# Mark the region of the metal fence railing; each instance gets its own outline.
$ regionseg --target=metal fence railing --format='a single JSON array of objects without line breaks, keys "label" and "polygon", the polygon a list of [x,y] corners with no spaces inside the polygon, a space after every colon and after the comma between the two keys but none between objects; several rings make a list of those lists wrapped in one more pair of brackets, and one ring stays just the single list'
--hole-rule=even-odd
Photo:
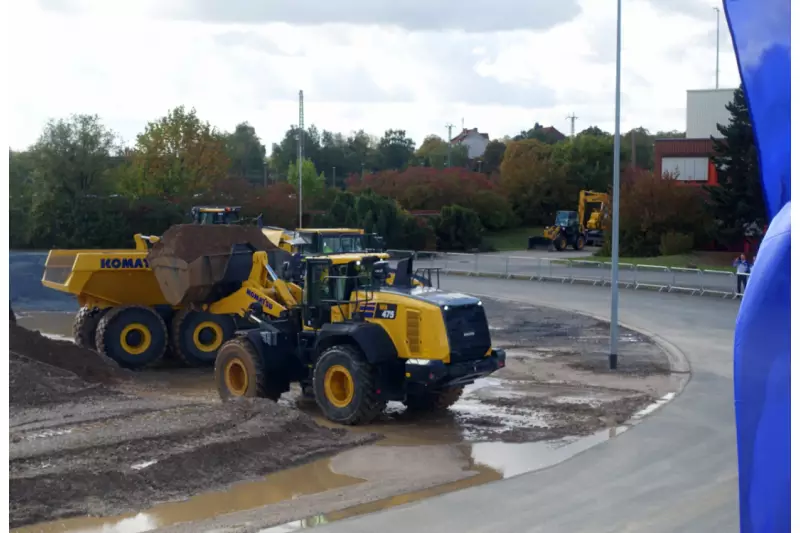
[{"label": "metal fence railing", "polygon": [[[416,266],[439,268],[445,273],[473,276],[485,276],[542,281],[556,281],[562,283],[607,286],[611,283],[611,263],[588,259],[572,260],[560,258],[535,258],[522,256],[493,254],[477,254],[442,252],[412,252],[401,250],[388,250],[393,260],[414,255]],[[741,297],[737,281],[737,274],[729,271],[636,264],[621,262],[619,266],[619,283],[621,287],[637,290],[646,289],[662,292],[678,292],[696,295],[713,295],[736,298]]]}]

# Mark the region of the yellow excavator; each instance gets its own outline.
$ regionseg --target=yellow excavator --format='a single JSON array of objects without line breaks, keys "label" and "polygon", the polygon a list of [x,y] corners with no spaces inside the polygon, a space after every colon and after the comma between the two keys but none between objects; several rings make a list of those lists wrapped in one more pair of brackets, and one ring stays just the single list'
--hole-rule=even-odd
[{"label": "yellow excavator", "polygon": [[[557,211],[554,224],[545,228],[543,234],[543,238],[530,237],[528,249],[535,248],[539,244],[544,244],[557,251],[562,251],[571,246],[576,250],[582,250],[586,245],[595,246],[601,245],[604,237],[603,230],[609,204],[609,194],[583,190],[579,192],[578,211]],[[589,212],[587,218],[587,207],[590,203],[599,205]]]},{"label": "yellow excavator", "polygon": [[263,397],[277,401],[293,381],[309,387],[323,414],[331,421],[347,425],[365,424],[375,419],[389,401],[404,402],[408,409],[424,411],[447,409],[459,399],[465,386],[505,366],[505,351],[492,348],[487,318],[481,300],[464,294],[450,293],[431,287],[414,287],[412,283],[413,265],[411,258],[399,261],[393,286],[385,284],[388,264],[376,257],[340,254],[329,256],[307,257],[303,260],[306,281],[299,303],[277,318],[264,316],[264,306],[254,305],[246,316],[258,327],[240,332],[219,349],[215,367],[215,378],[219,394],[224,401],[234,397]]}]

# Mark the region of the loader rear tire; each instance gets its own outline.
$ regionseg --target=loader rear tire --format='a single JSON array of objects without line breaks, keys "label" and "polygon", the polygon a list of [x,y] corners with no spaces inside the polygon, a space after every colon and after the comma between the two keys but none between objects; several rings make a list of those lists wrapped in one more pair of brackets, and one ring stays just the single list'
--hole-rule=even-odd
[{"label": "loader rear tire", "polygon": [[213,366],[218,352],[223,343],[232,338],[236,330],[236,324],[231,316],[214,314],[189,308],[185,308],[178,312],[172,320],[170,335],[170,344],[173,352],[183,363],[190,367]]},{"label": "loader rear tire", "polygon": [[168,343],[167,327],[162,317],[152,308],[141,306],[122,306],[112,309],[103,315],[98,324],[95,339],[98,352],[116,361],[121,367],[131,369],[140,369],[158,364],[162,359],[167,349]]},{"label": "loader rear tire", "polygon": [[451,407],[460,399],[464,389],[463,387],[455,387],[431,393],[425,393],[417,395],[408,396],[404,403],[409,411],[420,412],[440,412],[448,410]]},{"label": "loader rear tire", "polygon": [[95,340],[97,327],[101,319],[108,309],[102,309],[94,307],[83,306],[76,315],[72,327],[73,338],[76,345],[80,347],[92,350],[96,350],[96,344]]},{"label": "loader rear tire", "polygon": [[349,345],[337,345],[326,349],[318,359],[313,371],[313,384],[315,400],[327,419],[340,424],[349,425],[367,424],[379,416],[386,406],[386,402],[377,397],[374,370],[357,347]]},{"label": "loader rear tire", "polygon": [[280,380],[270,379],[266,370],[264,363],[250,341],[242,336],[225,342],[218,350],[215,365],[215,381],[220,398],[224,401],[239,397],[256,398],[264,398],[277,402],[287,387]]}]

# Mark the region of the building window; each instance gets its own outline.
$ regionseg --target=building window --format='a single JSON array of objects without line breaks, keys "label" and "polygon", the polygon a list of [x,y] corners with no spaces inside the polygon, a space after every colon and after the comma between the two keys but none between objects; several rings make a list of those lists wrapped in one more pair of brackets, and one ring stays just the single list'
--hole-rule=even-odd
[{"label": "building window", "polygon": [[671,174],[676,179],[682,181],[694,181],[709,182],[709,157],[664,157],[662,160],[662,174],[667,173]]}]

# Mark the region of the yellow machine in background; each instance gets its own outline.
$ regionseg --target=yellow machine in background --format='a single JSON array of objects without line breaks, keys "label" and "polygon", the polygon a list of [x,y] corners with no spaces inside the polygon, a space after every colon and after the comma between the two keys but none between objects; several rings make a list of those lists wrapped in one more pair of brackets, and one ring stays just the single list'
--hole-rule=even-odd
[{"label": "yellow machine in background", "polygon": [[[607,215],[607,210],[609,203],[609,194],[583,190],[579,194],[578,207],[577,211],[557,211],[554,225],[544,228],[544,243],[558,251],[563,251],[570,245],[576,250],[582,250],[585,245],[601,245],[603,241],[603,228]],[[587,214],[587,208],[588,204],[599,204],[599,207],[594,208]],[[529,248],[534,246],[529,243]]]},{"label": "yellow machine in background", "polygon": [[359,424],[371,422],[383,409],[388,401],[401,401],[414,410],[448,409],[459,398],[465,386],[505,365],[505,351],[492,349],[487,318],[480,299],[462,294],[450,293],[435,288],[412,287],[412,262],[410,258],[398,262],[394,286],[385,285],[388,264],[373,257],[334,255],[304,259],[305,279],[301,304],[289,310],[283,319],[266,319],[255,312],[249,316],[259,327],[225,343],[220,349],[215,367],[215,378],[220,396],[224,399],[240,396],[278,399],[294,381],[311,387],[318,405],[329,420],[344,424]]}]

